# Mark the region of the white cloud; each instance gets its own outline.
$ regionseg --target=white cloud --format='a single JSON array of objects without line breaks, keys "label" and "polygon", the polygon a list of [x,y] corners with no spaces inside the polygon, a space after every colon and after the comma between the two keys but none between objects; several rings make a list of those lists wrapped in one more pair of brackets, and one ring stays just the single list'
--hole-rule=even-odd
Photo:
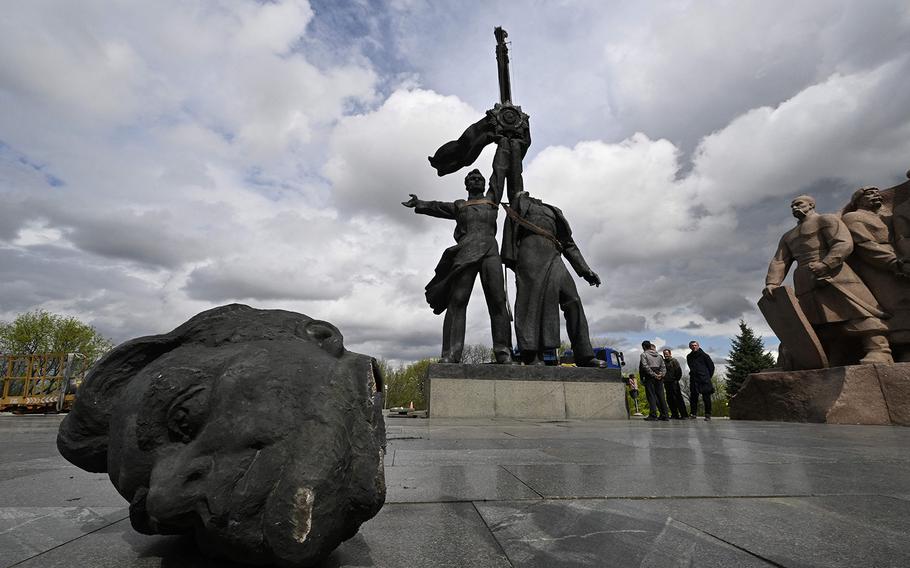
[{"label": "white cloud", "polygon": [[[407,2],[370,10],[323,4],[315,11],[305,2],[208,1],[124,3],[21,2],[0,20],[0,105],[12,111],[0,114],[0,320],[37,306],[82,317],[118,338],[167,330],[213,304],[234,300],[299,311],[336,323],[353,349],[402,360],[438,354],[442,321],[424,302],[423,290],[443,249],[452,245],[453,222],[416,215],[399,204],[412,192],[424,199],[452,200],[464,196],[463,171],[439,179],[425,157],[458,135],[497,99],[490,21],[507,22],[513,45],[514,92],[532,119],[534,142],[524,167],[527,190],[564,210],[583,253],[605,283],[599,288],[578,284],[594,334],[629,333],[615,341],[635,347],[645,334],[681,346],[695,332],[714,353],[723,353],[740,317],[767,337],[771,333],[753,306],[774,244],[791,222],[785,204],[795,192],[818,191],[821,209],[834,210],[853,185],[891,185],[910,165],[910,110],[906,42],[910,25],[906,3],[803,2],[797,5],[756,2],[609,6],[597,2],[539,6],[531,17],[494,3],[469,11],[456,4]],[[489,322],[478,286],[468,313],[468,343],[489,343]],[[491,148],[475,164],[488,176]]]},{"label": "white cloud", "polygon": [[[439,179],[426,159],[441,145],[460,136],[466,127],[483,117],[483,112],[475,110],[454,96],[442,96],[429,90],[395,90],[379,108],[367,114],[344,117],[334,130],[331,141],[331,154],[324,168],[325,175],[332,183],[335,202],[342,211],[354,213],[379,214],[402,220],[414,214],[400,205],[412,192],[424,199],[454,200],[464,196],[463,174],[453,174]],[[492,150],[488,149],[476,163],[488,178]]]},{"label": "white cloud", "polygon": [[820,177],[843,178],[856,185],[879,183],[910,148],[910,122],[907,118],[905,106],[894,100],[894,93],[910,84],[906,78],[910,63],[910,58],[902,58],[872,70],[848,75],[835,74],[818,84],[810,86],[774,108],[764,107],[751,110],[738,117],[725,128],[704,138],[697,149],[694,180],[708,208],[715,211],[734,206],[746,207],[770,195],[786,200]]}]

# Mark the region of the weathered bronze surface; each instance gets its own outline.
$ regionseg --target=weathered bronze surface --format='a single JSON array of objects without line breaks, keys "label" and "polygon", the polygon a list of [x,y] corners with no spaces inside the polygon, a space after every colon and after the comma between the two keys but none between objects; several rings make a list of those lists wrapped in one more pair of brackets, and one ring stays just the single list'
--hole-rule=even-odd
[{"label": "weathered bronze surface", "polygon": [[[517,343],[526,364],[543,364],[542,352],[559,346],[559,311],[564,313],[577,365],[602,367],[604,363],[594,358],[585,315],[574,281],[561,259],[564,255],[577,274],[596,287],[601,283],[599,276],[588,266],[574,242],[568,222],[558,208],[530,197],[523,184],[522,162],[531,143],[529,118],[512,99],[506,31],[499,27],[493,31],[497,41],[496,51],[500,101],[457,139],[442,145],[428,161],[441,177],[473,163],[487,144],[496,143],[488,190],[485,196],[465,179],[470,199],[452,203],[419,201],[415,195],[402,204],[417,212],[456,220],[456,246],[446,251],[436,270],[436,276],[427,287],[427,299],[435,313],[447,312],[444,324],[442,358],[444,362],[460,362],[464,331],[464,313],[476,273],[480,272],[490,314],[497,362],[505,363],[506,334],[501,329],[501,297],[505,296],[503,279],[492,276],[493,264],[501,261],[486,246],[495,237],[496,214],[487,212],[485,221],[473,224],[467,219],[480,215],[472,212],[471,207],[498,206],[507,192],[509,197],[501,260],[516,273],[515,323]],[[469,240],[479,240],[478,234],[483,236],[483,253],[466,254]]]},{"label": "weathered bronze surface", "polygon": [[346,351],[341,333],[330,323],[282,310],[258,310],[235,303],[201,313],[169,333],[135,339],[118,346],[92,368],[81,388],[72,412],[61,422],[57,448],[66,459],[88,471],[107,472],[116,489],[130,504],[130,521],[137,531],[148,534],[192,534],[205,554],[248,563],[297,567],[315,564],[378,512],[386,499],[383,462],[385,435],[381,406],[382,377],[373,358]]}]

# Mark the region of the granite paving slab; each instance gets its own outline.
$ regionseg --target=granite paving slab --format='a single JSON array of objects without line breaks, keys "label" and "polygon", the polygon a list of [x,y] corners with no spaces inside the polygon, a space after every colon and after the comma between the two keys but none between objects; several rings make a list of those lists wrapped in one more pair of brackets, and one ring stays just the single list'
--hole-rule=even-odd
[{"label": "granite paving slab", "polygon": [[[578,421],[389,419],[388,423],[389,452],[385,460],[388,502],[381,512],[328,558],[322,568],[417,566],[750,566],[910,566],[906,535],[910,520],[910,441],[906,428],[891,427],[727,421]],[[54,442],[60,416],[0,418],[0,568],[11,565],[46,568],[52,566],[189,568],[233,565],[200,556],[191,538],[139,535],[126,521],[126,504],[104,475],[77,470],[57,454]]]},{"label": "granite paving slab", "polygon": [[539,495],[502,467],[495,466],[414,466],[392,467],[386,469],[387,503],[507,500],[518,499],[541,499]]},{"label": "granite paving slab", "polygon": [[28,475],[0,481],[0,507],[55,507],[59,506],[104,507],[123,507],[128,505],[125,499],[117,493],[106,473],[90,473],[69,464],[62,457],[56,456],[62,466],[56,469],[42,471]]},{"label": "granite paving slab", "polygon": [[[448,568],[510,568],[510,563],[471,503],[434,503],[430,504],[387,504],[375,518],[362,525],[358,534],[342,544],[322,563],[321,568],[387,567],[412,566]],[[199,553],[190,537],[180,536],[146,536],[133,531],[128,520],[124,520],[19,563],[16,568],[70,568],[75,567],[108,568],[232,568],[241,566],[222,559],[209,559]]]},{"label": "granite paving slab", "polygon": [[880,568],[905,568],[910,565],[910,541],[906,524],[910,516],[910,501],[881,496],[867,495],[846,496],[839,495],[827,497],[634,501],[629,506],[649,513],[673,518],[787,568],[851,568],[865,566]]},{"label": "granite paving slab", "polygon": [[538,449],[490,449],[468,450],[455,449],[416,450],[396,449],[392,466],[421,465],[481,465],[514,464],[559,463],[558,459]]},{"label": "granite paving slab", "polygon": [[624,506],[622,502],[585,500],[578,501],[502,502],[477,504],[478,509],[514,566],[549,568],[589,566],[625,568],[631,566],[654,568],[694,566],[713,566],[729,568],[770,567],[775,565],[658,512],[647,512]]},{"label": "granite paving slab", "polygon": [[651,466],[582,465],[569,463],[554,465],[505,465],[504,467],[545,498],[693,497],[731,496],[744,494],[757,495],[779,495],[812,494],[815,487],[813,480],[804,475],[802,465],[782,464],[763,464],[760,468],[754,465],[742,466],[727,466],[724,473],[714,466],[697,466],[685,469],[675,468],[657,469]]},{"label": "granite paving slab", "polygon": [[126,508],[106,507],[89,508],[81,507],[1,507],[0,512],[0,566],[9,566],[66,543],[128,517]]}]

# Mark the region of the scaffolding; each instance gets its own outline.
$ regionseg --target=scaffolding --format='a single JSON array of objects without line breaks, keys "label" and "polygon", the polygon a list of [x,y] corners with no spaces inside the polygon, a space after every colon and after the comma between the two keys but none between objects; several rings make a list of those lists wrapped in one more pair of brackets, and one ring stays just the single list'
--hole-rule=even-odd
[{"label": "scaffolding", "polygon": [[2,385],[0,392],[0,411],[19,413],[66,412],[72,407],[76,393],[84,377],[86,370],[86,358],[80,353],[40,353],[21,355],[0,355],[0,366]]}]

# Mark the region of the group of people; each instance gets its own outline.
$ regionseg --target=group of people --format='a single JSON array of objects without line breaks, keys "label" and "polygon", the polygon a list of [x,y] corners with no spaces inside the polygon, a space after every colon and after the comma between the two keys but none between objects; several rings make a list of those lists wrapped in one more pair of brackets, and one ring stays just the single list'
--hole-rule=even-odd
[{"label": "group of people", "polygon": [[[682,369],[669,348],[664,348],[660,354],[652,343],[646,340],[642,342],[642,351],[639,367],[639,375],[644,386],[650,410],[647,421],[667,421],[671,419],[696,419],[700,397],[704,402],[704,420],[711,420],[712,403],[711,396],[714,392],[712,380],[715,369],[714,363],[708,354],[701,349],[697,340],[690,341],[689,346],[690,352],[686,358],[689,374],[689,402],[690,408],[688,412],[681,390]],[[628,383],[633,400],[637,402],[639,392],[635,374],[629,374]]]}]

